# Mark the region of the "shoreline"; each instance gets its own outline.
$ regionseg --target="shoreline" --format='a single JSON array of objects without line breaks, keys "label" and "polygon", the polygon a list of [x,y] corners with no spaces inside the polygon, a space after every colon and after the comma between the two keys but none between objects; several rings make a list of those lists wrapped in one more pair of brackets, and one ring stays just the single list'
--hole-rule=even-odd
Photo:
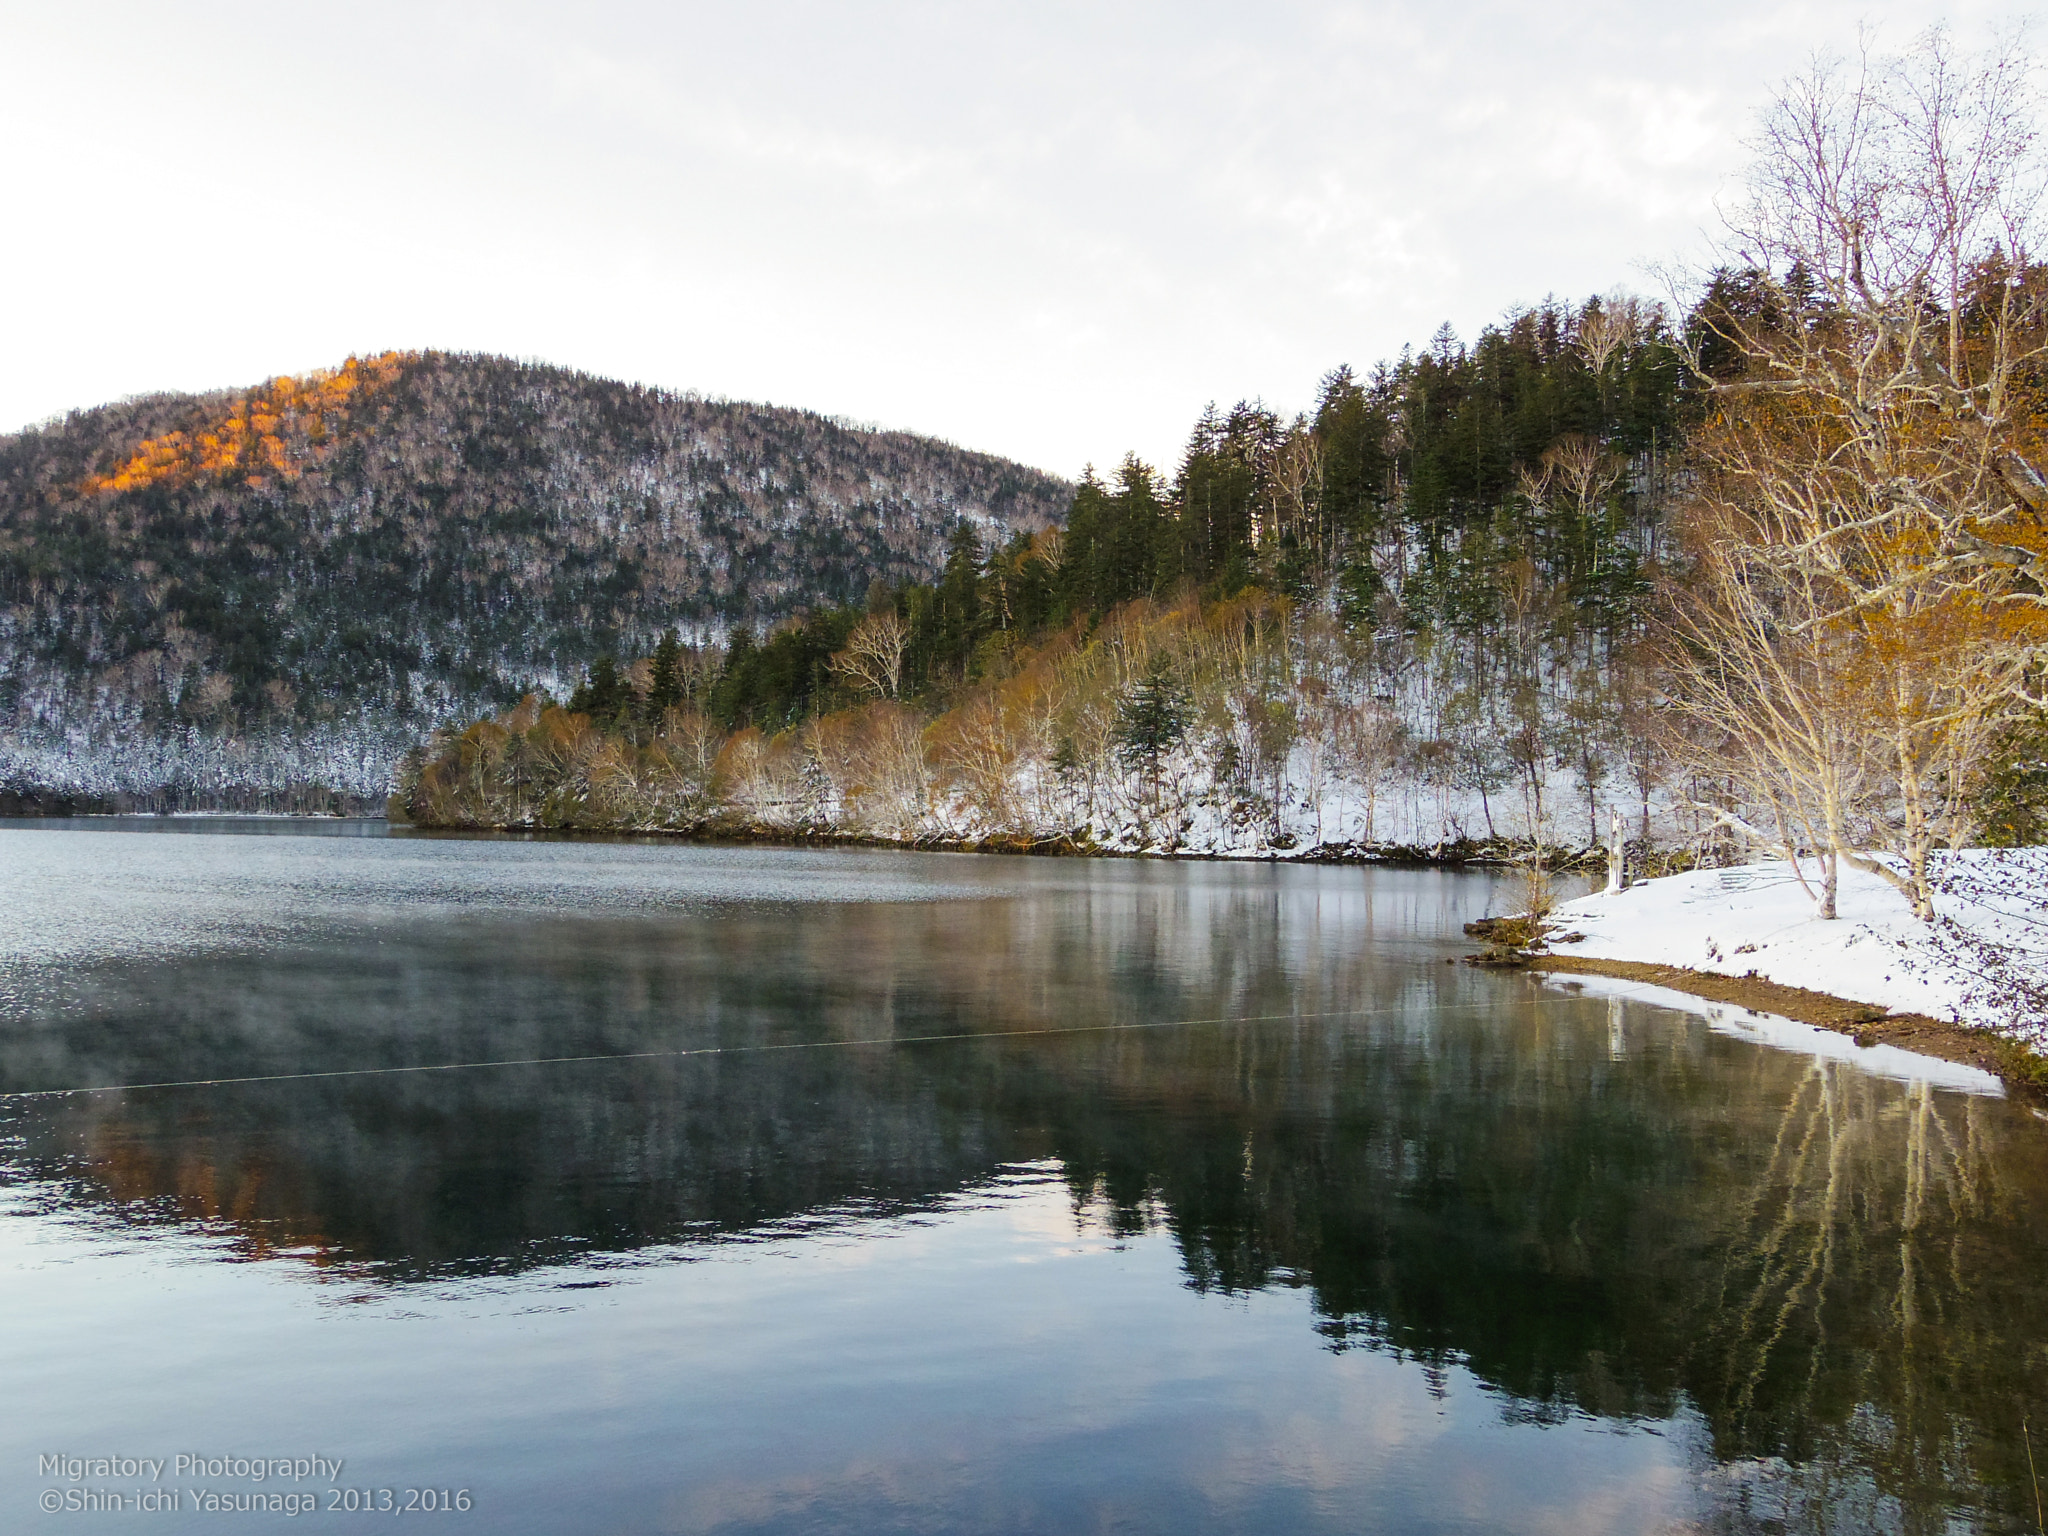
[{"label": "shoreline", "polygon": [[[933,834],[904,838],[884,834],[729,823],[688,828],[573,827],[424,823],[385,818],[392,829],[433,835],[506,837],[631,838],[713,846],[779,845],[797,847],[839,846],[906,851],[1024,856],[1219,862],[1372,865],[1450,869],[1472,867],[1510,868],[1527,855],[1507,839],[1483,840],[1466,837],[1434,845],[1324,841],[1304,847],[1269,846],[1236,850],[1118,846],[1061,833],[1039,836],[1021,833],[993,833],[980,836]],[[1561,875],[1604,868],[1605,849],[1553,849],[1550,868]]]},{"label": "shoreline", "polygon": [[2013,1094],[2035,1103],[2048,1103],[2048,1058],[1989,1028],[1948,1022],[1920,1013],[1893,1013],[1879,1007],[1754,976],[1734,976],[1659,963],[1547,954],[1531,954],[1518,968],[1553,974],[1587,974],[1656,985],[1711,1001],[1737,1005],[1758,1013],[1769,1013],[1853,1037],[1858,1045],[1890,1044],[1922,1056],[1982,1068],[1998,1076]]},{"label": "shoreline", "polygon": [[[1116,845],[1059,833],[924,834],[911,837],[811,827],[783,827],[735,821],[689,826],[596,826],[419,822],[382,813],[339,811],[255,811],[203,809],[145,811],[112,809],[7,811],[0,805],[0,823],[63,820],[150,822],[220,819],[318,823],[382,821],[394,832],[447,836],[652,840],[709,846],[847,847],[925,852],[1179,861],[1289,863],[1455,869],[1473,867],[1507,869],[1527,863],[1529,847],[1508,837],[1477,838],[1467,835],[1432,845],[1328,840],[1303,846],[1268,845],[1231,849]],[[1555,876],[1598,875],[1606,868],[1606,848],[1553,845],[1546,851],[1546,866]],[[1662,859],[1660,873],[1692,867],[1686,860]]]}]

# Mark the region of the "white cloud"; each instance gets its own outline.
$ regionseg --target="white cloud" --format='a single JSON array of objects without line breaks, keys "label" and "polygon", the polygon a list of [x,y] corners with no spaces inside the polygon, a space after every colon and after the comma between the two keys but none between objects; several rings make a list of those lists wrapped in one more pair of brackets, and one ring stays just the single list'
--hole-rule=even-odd
[{"label": "white cloud", "polygon": [[[1253,395],[1299,406],[1332,364],[1366,366],[1449,319],[1464,336],[1512,305],[1629,282],[1640,263],[1694,250],[1767,86],[1818,46],[1849,46],[1868,5],[1747,1],[1675,16],[1636,6],[1401,5],[841,6],[806,2],[750,5],[357,5],[344,9],[9,4],[0,63],[0,171],[12,195],[0,262],[0,425],[143,390],[242,383],[385,346],[452,346],[535,356],[621,377],[803,405],[935,433],[1071,473],[1131,448],[1170,461],[1202,403]],[[1894,42],[1940,13],[1969,28],[1970,7],[1902,4],[1878,17]]]}]

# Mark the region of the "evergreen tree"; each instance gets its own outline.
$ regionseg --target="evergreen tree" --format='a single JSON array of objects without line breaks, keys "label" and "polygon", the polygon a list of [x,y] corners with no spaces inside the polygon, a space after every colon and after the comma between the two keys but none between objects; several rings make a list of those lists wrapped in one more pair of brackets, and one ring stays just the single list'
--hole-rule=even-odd
[{"label": "evergreen tree", "polygon": [[1156,799],[1161,759],[1183,741],[1192,717],[1187,691],[1175,674],[1169,658],[1163,651],[1154,658],[1145,676],[1140,679],[1118,713],[1118,750],[1126,765],[1143,771]]},{"label": "evergreen tree", "polygon": [[1982,782],[1971,804],[1980,826],[1979,840],[1986,846],[2036,846],[2048,841],[2048,715],[2033,713],[2010,722],[1993,737],[1987,753]]},{"label": "evergreen tree", "polygon": [[752,631],[744,625],[736,625],[730,633],[724,666],[710,693],[711,713],[729,729],[735,729],[752,721],[755,704],[754,696],[757,666],[757,652]]},{"label": "evergreen tree", "polygon": [[1251,567],[1257,504],[1262,490],[1262,454],[1278,426],[1271,413],[1240,402],[1226,418],[1219,418],[1213,405],[1207,408],[1192,432],[1175,488],[1174,501],[1177,515],[1176,568],[1169,577],[1184,577],[1198,586],[1224,593],[1246,584]]},{"label": "evergreen tree", "polygon": [[947,560],[937,588],[935,606],[937,659],[948,669],[966,673],[973,651],[986,627],[982,592],[982,547],[972,524],[963,517],[954,524],[949,540]]},{"label": "evergreen tree", "polygon": [[653,658],[650,684],[646,705],[650,721],[659,722],[666,711],[680,703],[682,698],[681,646],[676,628],[671,627],[662,636]]},{"label": "evergreen tree", "polygon": [[1323,494],[1338,550],[1369,551],[1377,532],[1391,461],[1387,445],[1392,426],[1383,400],[1359,384],[1349,367],[1340,367],[1324,377],[1312,427],[1324,453]]},{"label": "evergreen tree", "polygon": [[597,724],[608,727],[630,708],[633,701],[633,690],[621,675],[614,657],[606,654],[597,660],[584,683],[572,694],[569,704],[570,712],[585,713]]}]

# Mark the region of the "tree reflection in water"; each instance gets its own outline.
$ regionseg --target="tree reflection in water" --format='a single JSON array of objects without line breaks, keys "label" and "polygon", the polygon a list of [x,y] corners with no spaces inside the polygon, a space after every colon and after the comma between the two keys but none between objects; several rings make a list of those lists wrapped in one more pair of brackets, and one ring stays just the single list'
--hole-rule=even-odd
[{"label": "tree reflection in water", "polygon": [[[15,1100],[5,1110],[15,1181],[55,1208],[120,1225],[203,1224],[251,1258],[285,1252],[330,1271],[388,1286],[565,1263],[657,1262],[771,1230],[854,1229],[877,1215],[930,1208],[1019,1164],[1057,1159],[1080,1219],[1121,1232],[1170,1231],[1190,1287],[1225,1294],[1300,1287],[1331,1350],[1367,1348],[1479,1376],[1511,1418],[1658,1421],[1696,1411],[1711,1433],[1714,1522],[1727,1529],[1935,1528],[1951,1515],[2015,1524],[2032,1518],[2020,1419],[2047,1420],[2048,1256],[2035,1218],[2048,1192],[2048,1135],[2023,1108],[1727,1038],[1691,1015],[1447,967],[1448,939],[1482,893],[1429,877],[1169,870],[1049,878],[992,900],[779,906],[649,918],[388,929],[320,946],[102,966],[71,976],[65,1000],[11,1020],[0,1075],[17,1088],[715,1048],[724,1054],[366,1075]],[[964,1032],[987,1038],[886,1045],[844,1043]]]}]

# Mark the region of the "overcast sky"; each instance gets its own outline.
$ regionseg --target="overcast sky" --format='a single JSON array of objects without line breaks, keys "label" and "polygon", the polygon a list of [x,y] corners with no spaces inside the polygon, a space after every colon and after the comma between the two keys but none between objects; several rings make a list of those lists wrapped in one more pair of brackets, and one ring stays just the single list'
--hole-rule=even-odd
[{"label": "overcast sky", "polygon": [[1818,47],[1852,48],[1860,19],[1895,46],[1941,15],[1971,44],[2013,7],[1741,0],[1692,5],[747,3],[238,6],[0,0],[0,430],[135,392],[239,385],[336,363],[352,351],[432,347],[507,353],[707,394],[780,402],[931,433],[1071,475],[1132,450],[1171,465],[1201,405],[1253,396],[1296,410],[1335,363],[1364,368],[1449,321],[1464,338],[1514,304],[1653,283],[1641,264],[1696,254],[1767,91]]}]

